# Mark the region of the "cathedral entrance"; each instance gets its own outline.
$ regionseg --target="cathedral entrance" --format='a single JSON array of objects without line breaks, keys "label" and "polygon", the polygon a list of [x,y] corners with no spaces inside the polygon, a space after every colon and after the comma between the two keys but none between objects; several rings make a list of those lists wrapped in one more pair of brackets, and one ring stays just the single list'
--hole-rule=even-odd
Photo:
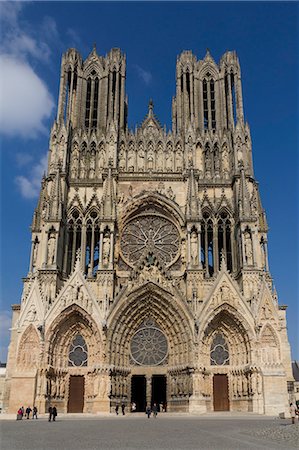
[{"label": "cathedral entrance", "polygon": [[153,375],[152,380],[152,389],[151,402],[152,406],[155,402],[158,406],[158,408],[160,408],[159,404],[165,405],[166,403],[166,376],[164,375]]},{"label": "cathedral entrance", "polygon": [[83,412],[84,402],[84,376],[70,376],[69,391],[68,409],[68,413],[81,413]]},{"label": "cathedral entrance", "polygon": [[213,377],[213,395],[214,411],[229,411],[228,385],[228,378],[226,374],[215,374]]},{"label": "cathedral entrance", "polygon": [[145,412],[146,406],[146,377],[143,375],[134,375],[132,376],[131,393],[131,403],[135,402],[136,406],[136,411],[139,412]]}]

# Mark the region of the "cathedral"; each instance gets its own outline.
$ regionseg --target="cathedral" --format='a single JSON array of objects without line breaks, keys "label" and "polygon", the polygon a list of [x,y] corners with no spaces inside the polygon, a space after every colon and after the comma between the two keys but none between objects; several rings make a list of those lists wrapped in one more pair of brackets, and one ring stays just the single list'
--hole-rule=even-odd
[{"label": "cathedral", "polygon": [[42,180],[40,194],[31,227],[31,255],[20,304],[14,304],[6,375],[5,408],[6,412],[16,412],[20,405],[36,405],[40,412],[45,412],[51,403],[60,412],[100,413],[113,411],[116,405],[124,403],[128,411],[134,402],[137,411],[144,411],[147,404],[158,403],[165,411],[199,413],[218,411],[238,411],[272,415],[286,412],[288,405],[287,382],[292,380],[290,350],[286,325],[286,306],[280,305],[269,270],[267,240],[268,226],[253,169],[250,129],[244,119],[240,65],[236,53],[228,50],[217,64],[208,51],[201,61],[189,50],[177,57],[175,95],[172,100],[172,130],[160,125],[151,100],[144,121],[133,130],[127,127],[128,101],[125,90],[126,56],[116,47],[105,56],[99,56],[94,48],[85,61],[76,49],[69,49],[62,57],[57,115],[50,134],[47,170]]}]

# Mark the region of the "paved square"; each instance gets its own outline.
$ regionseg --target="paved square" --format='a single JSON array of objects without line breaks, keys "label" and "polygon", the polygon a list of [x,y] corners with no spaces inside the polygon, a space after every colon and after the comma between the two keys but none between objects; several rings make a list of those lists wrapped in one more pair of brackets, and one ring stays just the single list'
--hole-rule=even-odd
[{"label": "paved square", "polygon": [[1,422],[1,449],[6,450],[81,450],[132,449],[211,450],[231,450],[240,449],[253,450],[258,449],[271,450],[282,449],[289,450],[298,448],[299,436],[299,424],[291,425],[289,420],[253,416],[231,417],[208,416],[202,417],[180,416],[170,416],[160,414],[157,419],[152,418],[148,419],[144,416],[137,416],[86,418],[81,416],[77,418],[58,417],[58,421],[49,423],[45,417],[35,420],[16,421],[8,420]]}]

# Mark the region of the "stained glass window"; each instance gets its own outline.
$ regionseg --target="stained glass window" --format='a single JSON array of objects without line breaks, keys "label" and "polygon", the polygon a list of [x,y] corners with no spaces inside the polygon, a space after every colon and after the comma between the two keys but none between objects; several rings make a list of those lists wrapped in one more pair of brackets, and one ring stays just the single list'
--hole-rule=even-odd
[{"label": "stained glass window", "polygon": [[131,341],[131,356],[134,362],[140,365],[149,365],[153,366],[161,364],[165,361],[168,353],[168,345],[167,340],[164,334],[158,327],[153,324],[144,324],[144,326],[137,331],[133,337]]},{"label": "stained glass window", "polygon": [[221,333],[217,333],[214,337],[211,345],[210,354],[210,361],[211,365],[228,365],[229,363],[229,352],[227,344],[225,339]]},{"label": "stained glass window", "polygon": [[73,366],[77,367],[82,366],[87,366],[88,355],[88,351],[87,346],[83,337],[79,334],[77,334],[73,340],[70,346],[68,362],[68,366]]}]

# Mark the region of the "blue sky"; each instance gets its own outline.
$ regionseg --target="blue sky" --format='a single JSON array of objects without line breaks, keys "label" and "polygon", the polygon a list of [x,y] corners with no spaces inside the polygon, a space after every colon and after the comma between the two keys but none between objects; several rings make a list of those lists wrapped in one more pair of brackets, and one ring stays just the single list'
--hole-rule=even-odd
[{"label": "blue sky", "polygon": [[146,113],[149,99],[153,97],[156,113],[161,123],[170,128],[171,114],[171,99],[175,92],[175,67],[177,55],[184,50],[191,50],[199,58],[203,58],[208,47],[217,63],[225,50],[237,50],[241,66],[245,115],[251,129],[255,175],[260,184],[263,205],[266,210],[269,226],[269,251],[270,269],[278,292],[280,304],[287,304],[288,329],[293,358],[299,359],[298,336],[298,90],[298,3],[216,2],[204,3],[157,2],[107,3],[54,2],[28,3],[0,3],[2,37],[0,49],[1,83],[0,131],[1,135],[1,198],[2,202],[1,227],[1,341],[0,360],[5,361],[10,321],[10,305],[20,301],[22,284],[21,279],[28,272],[30,240],[30,225],[46,160],[49,132],[56,111],[61,55],[68,47],[76,47],[85,58],[96,41],[98,53],[104,55],[113,47],[120,47],[127,56],[127,81],[126,88],[129,99],[129,125],[133,127],[142,121]]}]

